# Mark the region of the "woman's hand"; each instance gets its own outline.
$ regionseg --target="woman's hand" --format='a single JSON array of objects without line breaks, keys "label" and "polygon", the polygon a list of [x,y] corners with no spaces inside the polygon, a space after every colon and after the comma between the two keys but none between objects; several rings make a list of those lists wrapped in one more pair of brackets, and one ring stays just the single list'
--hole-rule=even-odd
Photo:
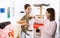
[{"label": "woman's hand", "polygon": [[37,15],[36,14],[37,18],[44,19],[44,15]]},{"label": "woman's hand", "polygon": [[14,31],[12,31],[8,33],[9,37],[14,38]]}]

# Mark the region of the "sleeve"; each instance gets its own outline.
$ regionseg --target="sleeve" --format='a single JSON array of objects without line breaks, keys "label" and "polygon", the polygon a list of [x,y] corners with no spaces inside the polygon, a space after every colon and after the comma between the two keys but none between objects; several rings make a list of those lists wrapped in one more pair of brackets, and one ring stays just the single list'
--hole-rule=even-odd
[{"label": "sleeve", "polygon": [[51,36],[54,34],[55,34],[57,28],[57,24],[55,23],[54,23],[50,25],[52,26],[50,27],[44,28],[44,30],[43,31],[47,34]]}]

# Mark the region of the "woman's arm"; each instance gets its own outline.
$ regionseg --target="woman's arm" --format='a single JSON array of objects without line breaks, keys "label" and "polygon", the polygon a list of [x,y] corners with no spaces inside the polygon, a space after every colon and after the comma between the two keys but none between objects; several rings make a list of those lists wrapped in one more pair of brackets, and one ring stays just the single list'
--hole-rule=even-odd
[{"label": "woman's arm", "polygon": [[35,18],[35,22],[38,23],[44,23],[45,21],[43,19]]},{"label": "woman's arm", "polygon": [[57,24],[56,23],[52,23],[54,24],[51,24],[51,26],[49,26],[43,29],[43,31],[47,34],[51,36],[55,33],[57,28]]}]

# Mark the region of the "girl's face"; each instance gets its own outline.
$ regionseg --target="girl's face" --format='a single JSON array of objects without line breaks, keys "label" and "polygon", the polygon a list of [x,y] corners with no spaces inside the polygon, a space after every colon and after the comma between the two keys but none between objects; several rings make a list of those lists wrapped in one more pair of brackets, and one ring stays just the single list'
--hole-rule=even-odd
[{"label": "girl's face", "polygon": [[49,11],[46,11],[46,16],[48,20],[50,16],[51,15],[47,12]]},{"label": "girl's face", "polygon": [[31,12],[31,6],[29,6],[29,8],[28,6],[26,10],[25,8],[26,14],[30,14]]}]

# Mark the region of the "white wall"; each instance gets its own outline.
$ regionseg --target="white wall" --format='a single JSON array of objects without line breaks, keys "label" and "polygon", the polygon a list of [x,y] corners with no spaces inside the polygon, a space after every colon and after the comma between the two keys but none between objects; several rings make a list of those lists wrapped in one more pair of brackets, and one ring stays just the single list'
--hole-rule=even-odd
[{"label": "white wall", "polygon": [[0,8],[5,8],[5,13],[0,13],[0,22],[9,21],[10,18],[7,18],[7,10],[9,6],[10,8],[10,16],[12,19],[13,14],[12,16],[13,12],[12,14],[13,10],[13,8],[12,10],[13,5],[11,1],[12,0],[0,0]]}]

